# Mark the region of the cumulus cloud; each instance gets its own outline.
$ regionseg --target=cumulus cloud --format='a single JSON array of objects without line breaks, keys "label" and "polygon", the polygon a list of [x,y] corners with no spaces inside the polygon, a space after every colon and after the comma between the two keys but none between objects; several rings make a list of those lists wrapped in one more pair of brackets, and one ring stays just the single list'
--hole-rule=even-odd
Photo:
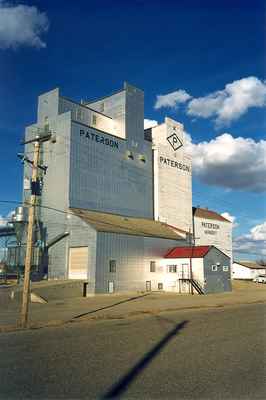
[{"label": "cumulus cloud", "polygon": [[188,101],[191,97],[186,91],[182,90],[178,90],[173,92],[172,92],[165,95],[157,95],[156,103],[155,104],[154,108],[157,109],[164,107],[175,108],[179,105],[178,104],[184,103]]},{"label": "cumulus cloud", "polygon": [[163,95],[158,95],[155,104],[155,110],[163,107],[176,108],[179,103],[187,103],[186,108],[186,114],[190,116],[204,118],[213,118],[217,126],[228,126],[233,121],[238,119],[251,108],[258,107],[262,107],[266,106],[266,81],[263,81],[253,76],[239,79],[225,85],[223,89],[208,94],[202,97],[194,98],[184,90],[178,90],[174,92]]},{"label": "cumulus cloud", "polygon": [[249,108],[256,107],[262,107],[266,105],[266,85],[265,81],[262,81],[255,77],[251,76],[246,78],[240,79],[226,85],[224,89],[210,94],[204,97],[196,98],[192,99],[188,104],[187,113],[193,116],[206,118],[213,117],[218,125],[228,125],[233,121],[237,119],[247,112]]},{"label": "cumulus cloud", "polygon": [[251,229],[251,237],[255,240],[261,240],[266,241],[266,220],[263,224],[257,225]]},{"label": "cumulus cloud", "polygon": [[243,137],[234,138],[231,134],[225,133],[208,142],[206,141],[196,144],[190,143],[193,165],[193,172],[195,176],[205,183],[210,185],[239,190],[244,190],[256,192],[261,192],[266,191],[266,141],[262,140],[257,142],[250,138],[241,138]]},{"label": "cumulus cloud", "polygon": [[227,212],[223,212],[221,215],[228,220],[232,222],[232,227],[234,228],[238,226],[238,223],[236,223],[236,217],[231,215],[229,215],[231,214]]},{"label": "cumulus cloud", "polygon": [[235,252],[260,256],[266,256],[266,220],[263,224],[257,225],[252,228],[248,234],[242,235],[235,238],[233,242],[233,248]]},{"label": "cumulus cloud", "polygon": [[29,6],[20,4],[18,5],[13,5],[8,2],[2,1],[0,0],[0,48],[4,49],[11,48],[16,48],[20,46],[28,46],[38,48],[43,48],[47,45],[41,40],[40,36],[48,30],[49,26],[48,18],[45,13],[41,12],[34,6]]},{"label": "cumulus cloud", "polygon": [[158,124],[158,122],[156,120],[144,119],[144,129],[146,129],[157,126]]}]

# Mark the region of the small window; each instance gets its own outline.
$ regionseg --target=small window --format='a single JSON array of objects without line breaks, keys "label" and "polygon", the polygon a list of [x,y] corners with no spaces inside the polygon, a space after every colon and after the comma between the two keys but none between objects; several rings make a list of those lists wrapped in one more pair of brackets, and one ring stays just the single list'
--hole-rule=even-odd
[{"label": "small window", "polygon": [[217,265],[212,265],[212,270],[213,272],[218,270],[218,269]]},{"label": "small window", "polygon": [[229,271],[229,267],[227,266],[223,266],[223,270],[224,272],[228,272]]},{"label": "small window", "polygon": [[77,111],[77,117],[76,115],[77,120],[81,120],[82,116],[81,109],[78,108]]},{"label": "small window", "polygon": [[111,273],[115,273],[116,271],[116,260],[110,260],[109,263],[109,272]]},{"label": "small window", "polygon": [[168,265],[168,272],[171,273],[176,273],[177,271],[177,265]]},{"label": "small window", "polygon": [[150,272],[156,272],[156,265],[155,261],[150,261]]},{"label": "small window", "polygon": [[92,117],[92,125],[96,125],[97,121],[97,117],[96,114],[93,114]]}]

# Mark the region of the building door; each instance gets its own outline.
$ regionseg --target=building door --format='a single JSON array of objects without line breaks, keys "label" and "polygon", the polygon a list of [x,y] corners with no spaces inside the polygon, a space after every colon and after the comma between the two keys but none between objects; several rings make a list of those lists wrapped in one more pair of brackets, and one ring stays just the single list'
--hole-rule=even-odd
[{"label": "building door", "polygon": [[113,293],[114,291],[114,282],[112,281],[108,281],[108,293]]},{"label": "building door", "polygon": [[86,280],[88,275],[88,247],[72,247],[74,248],[69,248],[69,279],[82,279]]},{"label": "building door", "polygon": [[151,281],[146,281],[146,291],[149,292],[151,291]]},{"label": "building door", "polygon": [[180,290],[178,290],[182,293],[189,293],[190,289],[190,282],[187,280],[190,279],[190,273],[189,264],[182,264],[181,267],[179,278],[180,279],[182,279],[178,282],[180,282]]}]

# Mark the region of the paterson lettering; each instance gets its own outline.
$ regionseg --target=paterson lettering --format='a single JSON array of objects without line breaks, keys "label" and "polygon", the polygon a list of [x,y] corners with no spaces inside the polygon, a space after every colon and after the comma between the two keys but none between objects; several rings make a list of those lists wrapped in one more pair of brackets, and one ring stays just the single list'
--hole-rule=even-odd
[{"label": "paterson lettering", "polygon": [[160,163],[166,165],[171,166],[169,167],[176,168],[182,170],[186,172],[190,172],[190,170],[191,170],[189,166],[180,162],[174,161],[169,159],[162,156],[160,156]]},{"label": "paterson lettering", "polygon": [[109,146],[113,148],[119,149],[119,143],[116,141],[105,137],[91,132],[80,129],[80,136],[86,137],[89,140],[99,143]]},{"label": "paterson lettering", "polygon": [[210,223],[204,222],[202,222],[202,226],[205,228],[213,229],[217,229],[215,230],[219,229],[219,225],[217,224]]}]

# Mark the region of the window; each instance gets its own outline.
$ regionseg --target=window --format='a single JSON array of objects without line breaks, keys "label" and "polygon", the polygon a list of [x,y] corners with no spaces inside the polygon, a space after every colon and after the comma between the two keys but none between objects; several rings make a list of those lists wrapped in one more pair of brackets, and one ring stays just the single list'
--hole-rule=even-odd
[{"label": "window", "polygon": [[116,260],[110,260],[109,263],[109,272],[111,273],[115,273],[116,271]]},{"label": "window", "polygon": [[217,265],[212,265],[212,270],[213,272],[218,270],[218,269]]},{"label": "window", "polygon": [[229,267],[227,266],[223,266],[223,270],[224,272],[228,272],[229,271]]},{"label": "window", "polygon": [[93,114],[92,117],[92,125],[96,125],[97,121],[97,117],[96,114]]},{"label": "window", "polygon": [[80,121],[84,121],[85,117],[84,119],[84,111],[82,109],[78,108],[77,111],[77,118],[78,122],[80,119]]},{"label": "window", "polygon": [[177,271],[177,265],[169,265],[167,266],[168,268],[168,272],[171,273],[176,273]]},{"label": "window", "polygon": [[150,272],[156,272],[156,265],[155,261],[150,261]]}]

